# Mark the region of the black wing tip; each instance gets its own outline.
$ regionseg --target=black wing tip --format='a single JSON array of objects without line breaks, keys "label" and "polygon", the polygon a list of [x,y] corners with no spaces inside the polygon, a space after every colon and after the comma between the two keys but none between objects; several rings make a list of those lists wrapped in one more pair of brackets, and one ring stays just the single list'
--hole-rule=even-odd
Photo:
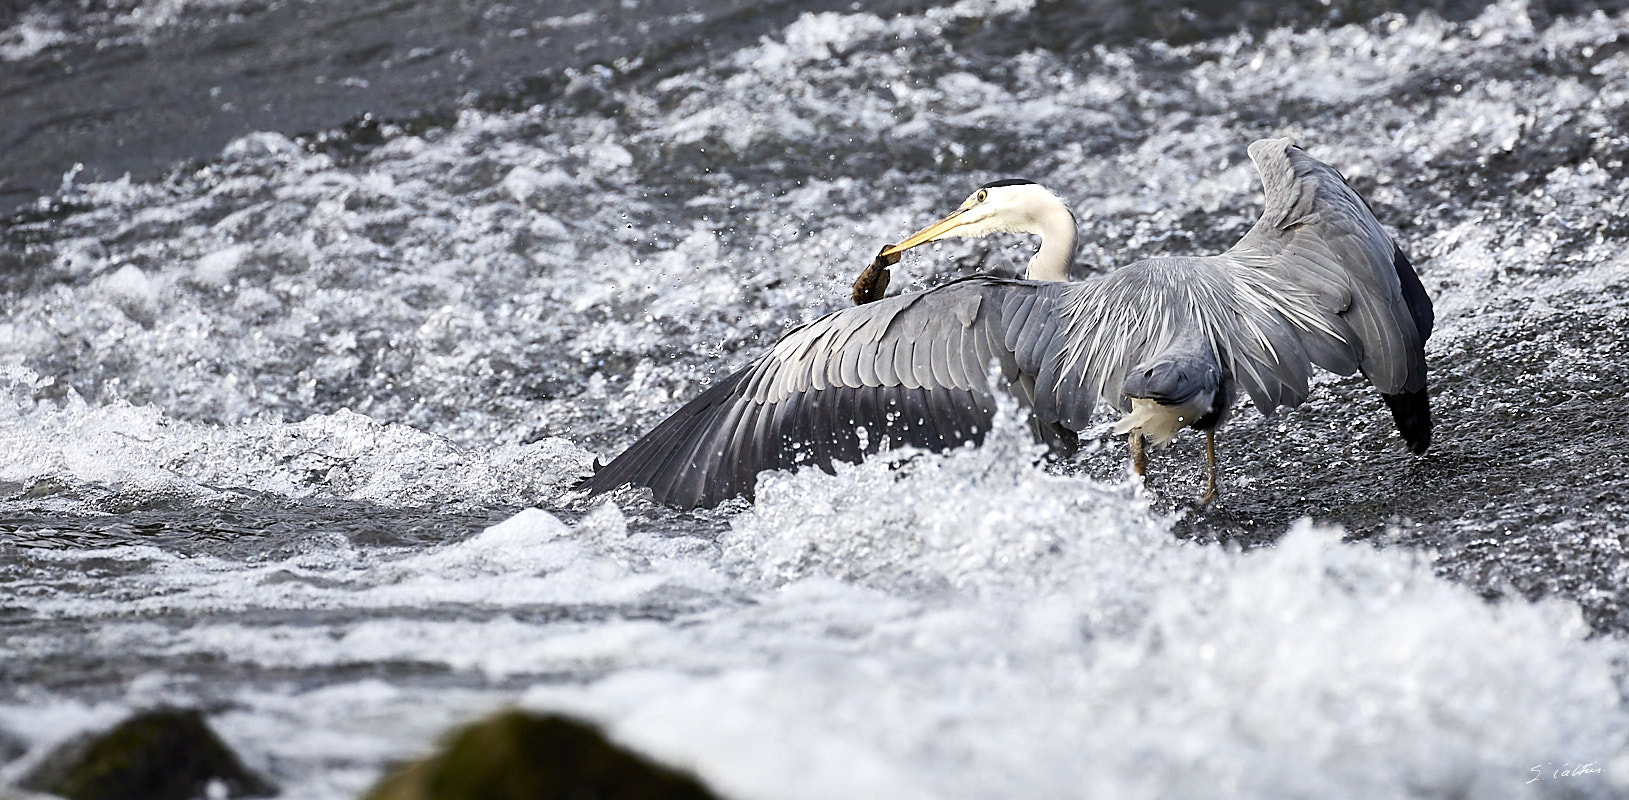
[{"label": "black wing tip", "polygon": [[1394,245],[1393,264],[1399,279],[1400,288],[1406,305],[1414,322],[1422,343],[1428,339],[1434,326],[1434,308],[1413,266],[1399,246]]},{"label": "black wing tip", "polygon": [[1430,413],[1428,390],[1424,388],[1414,391],[1407,391],[1395,394],[1381,394],[1390,411],[1399,431],[1411,451],[1417,455],[1423,455],[1430,446],[1433,425]]},{"label": "black wing tip", "polygon": [[568,487],[567,491],[572,493],[585,492],[585,497],[591,497],[600,493],[590,486],[595,476],[591,474],[580,478]]},{"label": "black wing tip", "polygon": [[752,491],[725,496],[713,496],[711,489],[705,490],[697,497],[681,497],[679,492],[672,490],[660,493],[651,484],[656,481],[641,479],[637,476],[613,476],[603,470],[595,474],[584,478],[572,486],[571,491],[583,493],[581,499],[587,501],[626,487],[651,489],[651,499],[660,504],[681,511],[687,511],[699,508],[711,508],[740,495],[752,500]]},{"label": "black wing tip", "polygon": [[711,425],[717,422],[718,411],[733,401],[742,382],[751,377],[753,366],[749,365],[717,381],[636,441],[608,463],[595,465],[594,472],[576,483],[572,490],[583,492],[585,500],[629,486],[650,489],[655,502],[681,510],[712,507],[736,495],[726,493],[718,471],[697,476],[687,474],[699,468],[688,463],[699,442],[712,433]]},{"label": "black wing tip", "polygon": [[596,458],[592,466],[592,472],[575,482],[570,488],[571,492],[584,492],[584,499],[589,499],[617,488],[625,483],[625,480],[613,482],[610,478],[610,474],[606,469],[609,465]]},{"label": "black wing tip", "polygon": [[596,459],[594,473],[579,480],[571,488],[571,492],[581,492],[584,502],[626,488],[650,490],[652,500],[659,504],[681,511],[713,508],[737,497],[754,500],[754,487],[749,480],[745,487],[730,487],[727,481],[713,477],[703,476],[691,482],[674,481],[684,475],[675,475],[669,470],[650,471],[648,460],[635,456],[625,460],[626,453],[608,463],[601,463]]}]

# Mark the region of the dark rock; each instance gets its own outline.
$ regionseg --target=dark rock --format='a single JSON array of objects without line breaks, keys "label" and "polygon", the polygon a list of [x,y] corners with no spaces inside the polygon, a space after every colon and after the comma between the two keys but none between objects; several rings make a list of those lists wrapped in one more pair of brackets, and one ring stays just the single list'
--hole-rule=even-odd
[{"label": "dark rock", "polygon": [[376,785],[364,800],[583,800],[709,800],[716,796],[693,778],[662,766],[608,741],[596,728],[555,715],[538,716],[510,710],[456,731],[439,754],[399,768]]},{"label": "dark rock", "polygon": [[246,769],[237,757],[208,726],[197,710],[157,709],[138,714],[105,733],[82,736],[59,747],[19,782],[21,787],[74,800],[189,800],[205,795],[210,784],[218,782],[230,797],[264,797],[276,794],[276,787]]}]

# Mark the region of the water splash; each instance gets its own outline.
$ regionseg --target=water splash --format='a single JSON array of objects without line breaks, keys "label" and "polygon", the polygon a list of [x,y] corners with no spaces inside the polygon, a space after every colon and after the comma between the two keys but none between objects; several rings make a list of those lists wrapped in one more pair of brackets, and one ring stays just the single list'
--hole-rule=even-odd
[{"label": "water splash", "polygon": [[[716,62],[645,79],[618,66],[572,72],[558,105],[465,111],[441,122],[379,124],[365,146],[255,133],[163,182],[79,181],[5,229],[0,288],[0,468],[0,576],[11,657],[0,663],[0,724],[35,748],[155,694],[222,707],[218,728],[301,797],[352,797],[386,762],[423,748],[447,724],[511,701],[588,713],[631,742],[742,796],[1235,796],[1609,797],[1624,793],[1624,480],[1625,242],[1625,19],[1602,13],[1537,20],[1525,3],[1496,2],[1466,21],[1389,14],[1360,25],[1244,32],[1207,41],[999,50],[979,32],[1045,18],[1047,6],[972,2],[914,14],[813,14]],[[1425,462],[1398,452],[1378,404],[1356,381],[1321,380],[1309,405],[1273,421],[1244,411],[1224,432],[1224,505],[1189,509],[1190,442],[1157,461],[1148,493],[1126,483],[1114,442],[1070,468],[1047,467],[1010,422],[982,448],[763,478],[757,504],[677,516],[631,498],[584,512],[559,505],[595,451],[607,456],[787,327],[838,305],[853,268],[990,177],[1036,176],[1071,200],[1085,230],[1082,272],[1152,255],[1224,249],[1253,222],[1257,191],[1243,144],[1287,133],[1344,170],[1413,254],[1440,314],[1430,349],[1441,437]],[[905,265],[927,286],[958,270],[1024,263],[1026,244],[948,243]],[[1531,783],[1533,765],[1592,761],[1605,773]],[[170,540],[146,531],[158,515],[192,515]],[[1294,520],[1311,513],[1385,549]],[[119,536],[61,537],[104,520]]]}]

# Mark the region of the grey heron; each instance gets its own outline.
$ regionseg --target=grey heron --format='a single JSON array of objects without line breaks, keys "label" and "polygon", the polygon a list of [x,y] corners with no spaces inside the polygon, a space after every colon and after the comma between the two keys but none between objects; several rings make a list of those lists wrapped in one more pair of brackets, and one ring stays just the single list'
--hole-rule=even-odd
[{"label": "grey heron", "polygon": [[1165,446],[1185,426],[1207,432],[1207,502],[1216,496],[1215,433],[1242,392],[1265,414],[1306,400],[1312,365],[1345,376],[1359,370],[1380,392],[1407,447],[1422,455],[1430,444],[1431,428],[1424,345],[1435,319],[1431,303],[1411,264],[1344,177],[1285,138],[1256,141],[1247,149],[1265,187],[1265,213],[1237,244],[1218,256],[1146,258],[1087,281],[1066,282],[1076,234],[1074,216],[1057,196],[1028,180],[997,181],[980,188],[951,215],[881,252],[879,259],[944,237],[1016,232],[1040,235],[1041,244],[1022,280],[973,275],[924,292],[898,295],[828,314],[787,332],[766,354],[704,391],[579,485],[593,495],[627,484],[649,487],[658,501],[682,508],[713,505],[735,496],[751,497],[758,472],[813,464],[830,473],[835,461],[856,462],[888,445],[940,450],[982,441],[994,418],[996,390],[1010,391],[1028,411],[1031,431],[1054,450],[1069,454],[1099,404],[1123,413],[1113,430],[1128,437],[1135,470],[1145,470],[1144,438]]}]

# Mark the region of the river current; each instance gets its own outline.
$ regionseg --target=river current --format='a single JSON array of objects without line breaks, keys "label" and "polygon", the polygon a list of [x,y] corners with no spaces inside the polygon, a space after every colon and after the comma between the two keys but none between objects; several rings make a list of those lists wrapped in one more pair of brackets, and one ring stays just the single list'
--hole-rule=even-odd
[{"label": "river current", "polygon": [[[0,19],[0,108],[37,109],[48,64],[193,40],[198,75],[248,52],[310,102],[311,123],[233,107],[199,122],[185,141],[79,156],[60,138],[49,185],[19,166],[2,187],[23,206],[0,227],[0,781],[16,777],[59,740],[159,702],[199,707],[244,760],[298,798],[354,798],[391,763],[428,752],[448,726],[509,706],[569,712],[603,725],[611,736],[741,798],[1236,797],[1612,798],[1629,793],[1629,56],[1629,20],[1621,10],[1506,1],[1352,15],[1347,3],[1240,27],[1202,12],[1141,29],[1132,5],[986,0],[873,7],[636,3],[486,8],[467,48],[417,43],[429,22],[384,13],[362,55],[273,59],[294,37],[266,21],[353,17],[323,1],[145,0],[89,9],[45,2]],[[1246,403],[1221,433],[1223,500],[1199,507],[1203,440],[1190,434],[1154,456],[1148,485],[1130,480],[1107,414],[1073,463],[1047,463],[1009,408],[983,448],[761,478],[757,503],[674,513],[629,490],[586,504],[568,488],[708,384],[763,352],[786,328],[847,304],[848,283],[879,247],[939,217],[984,181],[1017,175],[1045,183],[1071,204],[1082,227],[1076,278],[1145,256],[1224,250],[1256,220],[1261,190],[1245,146],[1285,135],[1345,173],[1412,258],[1438,313],[1428,351],[1438,432],[1425,458],[1405,452],[1379,399],[1361,379],[1321,375],[1307,404],[1266,418]],[[973,271],[1020,271],[1034,242],[999,236],[921,248],[895,279],[915,291]],[[397,94],[349,122],[319,116],[344,90],[390,85]],[[191,99],[266,91],[240,82],[186,93]]]}]

